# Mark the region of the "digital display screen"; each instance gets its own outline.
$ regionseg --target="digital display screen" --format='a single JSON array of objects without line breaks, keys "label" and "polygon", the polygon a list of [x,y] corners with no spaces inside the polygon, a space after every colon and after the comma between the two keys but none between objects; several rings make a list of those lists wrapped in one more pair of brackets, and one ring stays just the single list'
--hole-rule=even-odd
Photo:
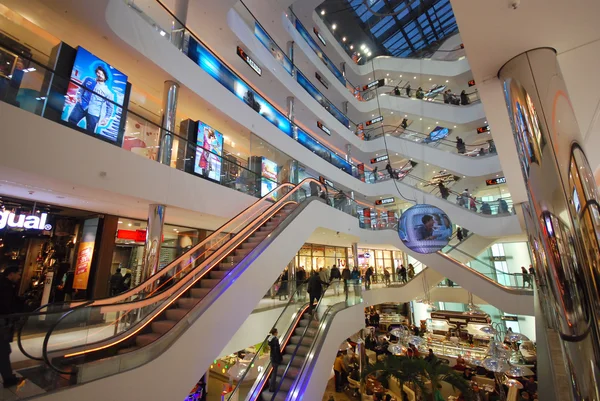
[{"label": "digital display screen", "polygon": [[434,206],[425,204],[420,204],[412,207],[405,211],[402,215],[399,222],[398,231],[399,236],[403,243],[410,249],[418,253],[427,254],[437,252],[447,245],[453,233],[452,223],[446,213]]},{"label": "digital display screen", "polygon": [[197,174],[215,181],[220,182],[221,178],[221,158],[223,147],[223,138],[222,134],[206,124],[199,122],[198,124],[195,162],[194,171]]},{"label": "digital display screen", "polygon": [[433,130],[431,131],[429,135],[424,141],[425,143],[429,143],[438,141],[445,138],[450,134],[451,130],[448,128],[438,126]]},{"label": "digital display screen", "polygon": [[289,59],[284,53],[275,43],[271,38],[258,23],[255,23],[255,29],[254,31],[255,35],[264,46],[270,51],[272,55],[284,68],[291,76],[293,68],[292,63]]},{"label": "digital display screen", "polygon": [[[278,186],[277,182],[271,181],[268,179],[263,177],[262,179],[261,177],[261,196],[265,196],[270,192],[273,190]],[[272,194],[271,198],[272,200],[276,200],[276,196]]]},{"label": "digital display screen", "polygon": [[261,173],[262,177],[264,177],[268,179],[273,181],[277,181],[278,167],[276,163],[263,157],[262,160]]},{"label": "digital display screen", "polygon": [[578,193],[576,187],[573,191],[573,195],[572,197],[576,212],[579,213],[581,209],[581,205]]},{"label": "digital display screen", "polygon": [[123,106],[127,85],[128,76],[121,72],[83,48],[78,47],[64,103],[61,119],[84,130],[88,134],[98,136],[113,143],[119,144],[119,135]]},{"label": "digital display screen", "polygon": [[304,38],[307,43],[328,68],[345,87],[346,81],[342,73],[334,64],[324,53],[317,43],[314,40],[306,29],[302,24],[299,19],[296,19],[295,25],[298,32]]},{"label": "digital display screen", "polygon": [[349,125],[349,121],[347,117],[320,92],[300,71],[297,71],[296,76],[297,82],[316,100],[333,116],[346,127]]}]

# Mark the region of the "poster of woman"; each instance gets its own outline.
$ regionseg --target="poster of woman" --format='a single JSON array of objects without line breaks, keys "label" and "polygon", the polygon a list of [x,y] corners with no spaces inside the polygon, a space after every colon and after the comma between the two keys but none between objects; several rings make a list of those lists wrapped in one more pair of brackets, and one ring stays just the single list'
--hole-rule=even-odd
[{"label": "poster of woman", "polygon": [[220,182],[221,178],[221,158],[223,147],[223,138],[222,134],[206,124],[199,122],[198,125],[197,135],[196,162],[194,168],[194,172],[206,178]]}]

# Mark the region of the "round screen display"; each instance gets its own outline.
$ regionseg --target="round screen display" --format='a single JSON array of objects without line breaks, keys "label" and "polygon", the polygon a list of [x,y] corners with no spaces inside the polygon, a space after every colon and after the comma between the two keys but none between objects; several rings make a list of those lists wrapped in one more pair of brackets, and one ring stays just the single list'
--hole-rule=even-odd
[{"label": "round screen display", "polygon": [[448,244],[453,232],[452,224],[447,214],[440,209],[434,206],[425,204],[420,204],[412,207],[405,211],[400,218],[398,228],[398,233],[401,240],[409,249],[422,254],[427,254],[436,252],[442,249]]}]

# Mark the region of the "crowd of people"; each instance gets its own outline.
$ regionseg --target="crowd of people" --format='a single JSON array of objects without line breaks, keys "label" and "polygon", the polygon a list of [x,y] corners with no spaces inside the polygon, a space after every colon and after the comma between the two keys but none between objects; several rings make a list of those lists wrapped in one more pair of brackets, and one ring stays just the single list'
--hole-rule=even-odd
[{"label": "crowd of people", "polygon": [[[458,96],[449,89],[444,90],[446,91],[435,93],[436,89],[439,91],[442,87],[435,85],[426,93],[420,85],[414,92],[414,97],[417,99],[434,99],[438,97],[440,93],[442,94],[443,102],[447,104],[458,105],[469,105],[471,101],[468,93],[467,95],[466,90],[462,90]],[[395,86],[391,93],[395,96],[401,96],[412,97],[413,93],[413,90],[410,83],[402,88],[399,85]]]}]

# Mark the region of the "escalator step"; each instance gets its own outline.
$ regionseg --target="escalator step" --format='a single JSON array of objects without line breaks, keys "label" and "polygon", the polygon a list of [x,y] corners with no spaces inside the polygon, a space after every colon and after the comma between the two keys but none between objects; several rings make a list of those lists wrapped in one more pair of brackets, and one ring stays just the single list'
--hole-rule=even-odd
[{"label": "escalator step", "polygon": [[210,291],[212,289],[208,288],[192,288],[190,291],[191,296],[194,298],[201,299],[205,297]]},{"label": "escalator step", "polygon": [[302,338],[302,345],[308,345],[312,344],[312,340],[314,339],[305,336],[303,339],[300,335],[296,336],[292,336],[292,337],[290,340],[290,344],[298,344]]},{"label": "escalator step", "polygon": [[[296,356],[305,356],[307,355],[309,351],[309,347],[307,346],[301,345],[298,349],[296,353]],[[295,351],[295,344],[294,346],[290,346],[288,345],[285,350],[284,352],[291,354]]]},{"label": "escalator step", "polygon": [[[297,367],[301,367],[303,362],[303,358],[300,358],[296,357],[292,362],[291,366]],[[291,354],[283,354],[282,357],[283,364],[287,365],[287,363],[289,363],[291,359]]]},{"label": "escalator step", "polygon": [[[300,366],[297,366],[291,365],[288,370],[289,371],[285,374],[289,377],[292,376],[297,376],[300,372]],[[280,378],[283,374],[286,368],[287,364],[280,364],[277,371],[277,376]]]},{"label": "escalator step", "polygon": [[136,340],[136,344],[141,347],[147,346],[148,345],[154,341],[161,337],[161,334],[155,333],[149,333],[145,334],[137,335]]},{"label": "escalator step", "polygon": [[[313,328],[309,328],[306,332],[305,337],[308,337],[313,338],[316,336],[317,332],[317,330]],[[294,335],[301,336],[304,334],[304,328],[296,328],[294,332]]]},{"label": "escalator step", "polygon": [[160,334],[164,334],[174,327],[177,322],[176,321],[166,320],[160,320],[162,321],[157,321],[152,323],[151,326],[153,332]]},{"label": "escalator step", "polygon": [[189,311],[188,309],[179,309],[175,308],[173,309],[169,309],[165,311],[165,315],[168,320],[178,321],[184,318],[185,316]]},{"label": "escalator step", "polygon": [[199,301],[199,299],[195,298],[180,297],[177,301],[179,308],[184,309],[192,309]]},{"label": "escalator step", "polygon": [[218,279],[213,279],[203,278],[200,284],[201,288],[213,288],[221,281]]},{"label": "escalator step", "polygon": [[220,280],[224,278],[228,273],[228,271],[214,270],[213,269],[210,273],[210,278],[213,279],[218,279]]}]

